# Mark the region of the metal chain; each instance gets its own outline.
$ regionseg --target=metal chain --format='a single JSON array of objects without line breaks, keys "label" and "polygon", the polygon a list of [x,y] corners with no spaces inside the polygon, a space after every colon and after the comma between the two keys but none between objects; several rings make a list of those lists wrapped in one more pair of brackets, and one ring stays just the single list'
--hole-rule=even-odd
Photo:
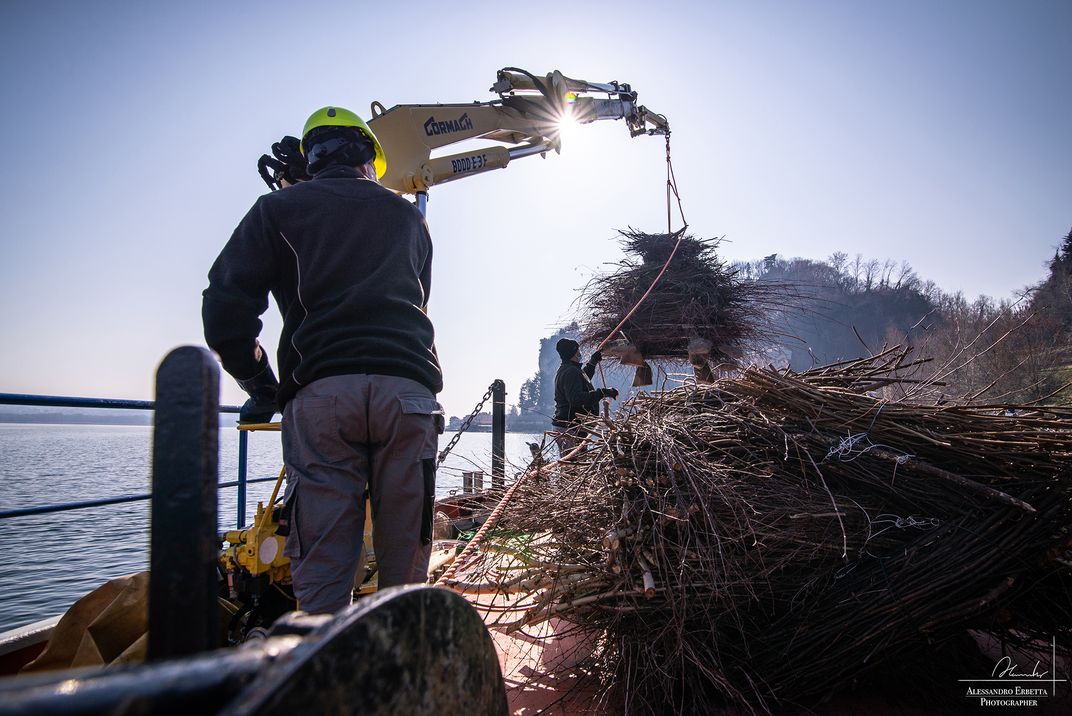
[{"label": "metal chain", "polygon": [[441,465],[460,439],[461,435],[468,429],[475,418],[481,411],[487,400],[491,398],[494,385],[494,383],[489,386],[487,391],[468,417],[462,423],[460,428],[445,448],[438,454],[437,468]]}]

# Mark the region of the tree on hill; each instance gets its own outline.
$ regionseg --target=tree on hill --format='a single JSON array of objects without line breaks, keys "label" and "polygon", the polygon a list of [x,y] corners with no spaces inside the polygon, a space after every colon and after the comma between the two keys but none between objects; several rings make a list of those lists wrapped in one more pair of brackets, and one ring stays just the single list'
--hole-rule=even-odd
[{"label": "tree on hill", "polygon": [[524,381],[519,391],[518,408],[523,412],[538,412],[540,407],[541,396],[543,392],[543,383],[541,371],[537,371],[532,377]]},{"label": "tree on hill", "polygon": [[1052,313],[1066,329],[1072,329],[1072,229],[1063,239],[1049,267],[1049,276],[1033,290],[1030,305],[1037,310]]},{"label": "tree on hill", "polygon": [[863,357],[877,351],[893,337],[900,341],[913,340],[922,320],[934,311],[933,301],[923,292],[923,284],[908,264],[903,262],[868,260],[859,255],[853,258],[839,251],[825,261],[805,259],[779,259],[776,255],[739,267],[743,276],[784,285],[787,291],[786,305],[772,321],[782,335],[778,343],[790,353],[790,367],[800,371],[819,364]]},{"label": "tree on hill", "polygon": [[930,375],[943,382],[946,395],[978,401],[1007,402],[1060,399],[1055,393],[1072,375],[1072,230],[1063,239],[1049,267],[1049,275],[1020,302],[996,301],[983,296],[971,302],[960,293],[946,293],[932,283],[921,281],[908,264],[853,257],[839,251],[824,261],[780,258],[777,254],[737,267],[744,278],[782,283],[788,287],[787,300],[772,322],[779,327],[767,359],[781,351],[793,369],[802,370],[820,364],[861,357],[899,343],[913,346],[920,356],[931,358]]}]

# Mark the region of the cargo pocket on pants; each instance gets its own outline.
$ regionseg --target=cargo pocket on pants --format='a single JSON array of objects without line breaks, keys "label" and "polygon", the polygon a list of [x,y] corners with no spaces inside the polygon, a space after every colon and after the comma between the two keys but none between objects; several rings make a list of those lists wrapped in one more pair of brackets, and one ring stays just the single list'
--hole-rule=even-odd
[{"label": "cargo pocket on pants", "polygon": [[421,459],[423,473],[424,487],[424,499],[421,524],[421,541],[423,545],[429,545],[432,541],[434,512],[436,467],[434,458]]},{"label": "cargo pocket on pants", "polygon": [[434,398],[414,395],[403,395],[399,396],[401,416],[405,422],[407,432],[412,430],[414,434],[423,434],[425,442],[423,454],[435,454],[437,448],[438,436],[444,432],[444,409]]}]

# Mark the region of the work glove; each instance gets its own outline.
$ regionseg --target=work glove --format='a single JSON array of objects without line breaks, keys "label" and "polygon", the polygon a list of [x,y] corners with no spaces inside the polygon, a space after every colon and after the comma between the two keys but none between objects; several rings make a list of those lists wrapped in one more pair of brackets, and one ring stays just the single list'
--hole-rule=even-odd
[{"label": "work glove", "polygon": [[597,365],[602,359],[602,352],[598,350],[592,353],[588,361],[588,365]]},{"label": "work glove", "polygon": [[290,136],[285,136],[280,141],[273,144],[271,148],[274,158],[266,154],[262,156],[258,162],[258,170],[262,178],[273,191],[310,179],[307,169],[307,161],[300,149],[300,139]]},{"label": "work glove", "polygon": [[608,398],[616,400],[619,395],[619,391],[615,388],[604,388],[600,390],[602,398]]},{"label": "work glove", "polygon": [[260,369],[253,377],[243,380],[237,380],[238,384],[250,397],[241,407],[239,415],[239,423],[269,423],[277,410],[277,394],[279,386],[278,381],[265,355],[261,353],[261,362],[257,365]]}]

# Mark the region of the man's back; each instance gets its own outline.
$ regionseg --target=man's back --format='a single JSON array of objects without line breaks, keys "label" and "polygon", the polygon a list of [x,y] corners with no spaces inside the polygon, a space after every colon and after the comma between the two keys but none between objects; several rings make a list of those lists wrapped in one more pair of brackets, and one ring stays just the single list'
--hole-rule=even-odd
[{"label": "man's back", "polygon": [[425,223],[413,205],[374,182],[359,178],[354,170],[342,167],[324,172],[315,179],[261,197],[245,217],[210,272],[210,286],[205,295],[206,334],[227,366],[226,345],[233,334],[236,345],[260,332],[259,314],[265,309],[262,297],[270,289],[283,315],[284,323],[279,345],[281,406],[302,386],[322,377],[355,373],[388,375],[412,378],[438,393],[443,383],[434,350],[434,330],[423,310],[428,300],[432,247]]}]

